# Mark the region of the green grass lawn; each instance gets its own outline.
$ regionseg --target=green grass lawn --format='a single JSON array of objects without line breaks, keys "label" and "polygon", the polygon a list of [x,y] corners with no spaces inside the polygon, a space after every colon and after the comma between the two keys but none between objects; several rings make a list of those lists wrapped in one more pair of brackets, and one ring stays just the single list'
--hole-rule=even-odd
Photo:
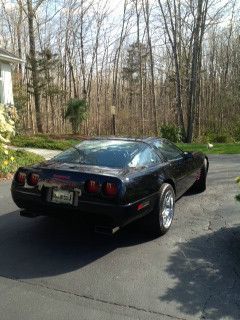
[{"label": "green grass lawn", "polygon": [[[22,166],[26,166],[30,165],[44,161],[44,158],[38,155],[29,152],[18,150],[17,151],[13,150],[8,150],[9,154],[8,153],[7,157],[3,150],[0,150],[0,178],[3,178],[15,172],[18,168]],[[4,161],[8,161],[6,165],[4,165]],[[13,160],[11,160],[11,157],[13,157]]]},{"label": "green grass lawn", "polygon": [[177,146],[184,151],[200,151],[204,153],[211,154],[240,154],[240,143],[219,143],[213,144],[213,148],[212,149],[208,149],[207,146],[207,144],[198,144],[194,143],[190,144],[178,143]]},{"label": "green grass lawn", "polygon": [[[74,145],[78,144],[81,141],[70,137],[72,138],[66,139],[59,139],[48,137],[47,135],[25,136],[19,136],[19,135],[11,139],[11,144],[18,147],[27,147],[47,149],[56,150],[65,150],[69,148]],[[240,154],[240,143],[216,143],[212,149],[207,149],[207,144],[198,144],[194,143],[190,144],[178,143],[177,145],[184,151],[200,151],[209,154]]]}]

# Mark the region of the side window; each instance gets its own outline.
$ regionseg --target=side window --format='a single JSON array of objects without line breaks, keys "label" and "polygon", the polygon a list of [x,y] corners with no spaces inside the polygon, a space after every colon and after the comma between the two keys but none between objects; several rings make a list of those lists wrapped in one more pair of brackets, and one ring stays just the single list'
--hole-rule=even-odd
[{"label": "side window", "polygon": [[135,167],[150,166],[160,163],[161,161],[159,157],[150,147],[146,147],[143,151],[140,152],[136,155],[135,156],[129,164],[128,166],[131,167]]},{"label": "side window", "polygon": [[54,159],[60,162],[61,162],[78,163],[80,160],[80,156],[81,156],[78,151],[72,148],[69,149],[61,153],[55,157],[52,159]]},{"label": "side window", "polygon": [[178,149],[175,145],[170,143],[166,141],[164,141],[158,140],[153,143],[155,147],[157,147],[159,151],[167,160],[171,160],[178,159],[182,157],[182,151]]}]

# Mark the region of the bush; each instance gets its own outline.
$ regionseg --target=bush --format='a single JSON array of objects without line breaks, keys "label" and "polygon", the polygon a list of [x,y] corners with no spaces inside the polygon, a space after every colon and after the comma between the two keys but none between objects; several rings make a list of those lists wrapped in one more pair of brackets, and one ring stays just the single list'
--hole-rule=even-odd
[{"label": "bush", "polygon": [[75,140],[60,140],[52,139],[45,135],[27,136],[22,136],[18,135],[14,137],[11,140],[12,145],[19,147],[25,147],[38,148],[56,150],[65,150],[79,143],[79,141]]},{"label": "bush", "polygon": [[2,104],[0,104],[0,144],[5,143],[6,143],[10,140],[8,139],[15,134],[15,122],[13,121],[17,120],[17,113],[15,108],[10,106],[6,106]]},{"label": "bush", "polygon": [[15,157],[11,154],[7,148],[6,143],[9,142],[9,138],[15,134],[15,125],[14,120],[18,119],[17,118],[17,115],[16,110],[14,107],[6,106],[2,104],[0,104],[0,177],[4,177],[5,176],[9,173],[14,171],[16,167],[15,162]]},{"label": "bush", "polygon": [[226,133],[221,134],[213,132],[209,131],[211,132],[204,133],[206,134],[202,137],[202,142],[205,143],[209,143],[207,142],[214,143],[225,143],[232,142],[232,138]]},{"label": "bush", "polygon": [[0,147],[0,178],[2,178],[7,177],[9,173],[10,174],[14,173],[19,167],[31,165],[35,163],[40,163],[38,162],[44,161],[44,158],[38,155],[31,153],[23,151],[17,150],[18,151],[10,150],[9,150],[5,147]]},{"label": "bush", "polygon": [[235,126],[234,127],[232,131],[232,135],[234,139],[234,140],[239,142],[240,140],[240,123],[239,123]]},{"label": "bush", "polygon": [[173,125],[162,125],[160,129],[160,135],[161,137],[169,140],[175,143],[180,142],[182,139],[180,129]]},{"label": "bush", "polygon": [[87,100],[74,98],[75,99],[70,99],[67,105],[67,110],[65,116],[66,119],[69,119],[70,123],[71,122],[73,133],[76,134],[79,132],[80,126],[86,116],[88,106],[86,101]]},{"label": "bush", "polygon": [[226,143],[231,139],[226,135],[219,135],[215,134],[217,135],[213,135],[212,140],[211,142],[216,143]]}]

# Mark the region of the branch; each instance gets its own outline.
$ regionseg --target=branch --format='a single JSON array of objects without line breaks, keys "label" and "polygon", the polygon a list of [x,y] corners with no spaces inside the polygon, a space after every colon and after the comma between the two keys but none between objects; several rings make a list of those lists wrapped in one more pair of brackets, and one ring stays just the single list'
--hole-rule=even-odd
[{"label": "branch", "polygon": [[36,12],[40,6],[45,0],[40,0],[36,3],[35,8],[33,8],[34,13],[36,13]]},{"label": "branch", "polygon": [[23,5],[21,0],[17,0],[17,2],[19,6],[24,12],[27,17],[28,14],[26,10]]}]

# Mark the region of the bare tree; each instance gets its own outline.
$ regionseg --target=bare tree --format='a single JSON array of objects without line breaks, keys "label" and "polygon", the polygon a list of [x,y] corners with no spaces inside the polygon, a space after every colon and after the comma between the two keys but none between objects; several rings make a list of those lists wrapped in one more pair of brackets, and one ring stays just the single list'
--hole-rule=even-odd
[{"label": "bare tree", "polygon": [[[226,130],[233,132],[238,126],[240,110],[239,85],[240,77],[239,56],[240,48],[239,31],[240,25],[237,16],[237,0],[231,0],[222,11],[222,4],[217,1],[201,0],[159,0],[154,3],[147,0],[126,0],[121,3],[122,12],[112,12],[107,0],[69,0],[59,1],[54,4],[49,0],[17,0],[9,8],[4,0],[0,0],[1,6],[0,40],[2,45],[29,62],[29,68],[23,68],[21,64],[14,69],[15,102],[20,111],[23,128],[27,130],[63,133],[72,133],[72,126],[68,119],[65,119],[66,107],[71,98],[84,99],[88,102],[88,114],[80,129],[82,135],[111,134],[111,119],[109,109],[111,105],[117,105],[117,118],[118,134],[129,135],[144,135],[159,134],[159,128],[164,125],[172,125],[180,128],[184,141],[191,141],[214,131],[224,134]],[[59,62],[51,64],[51,58],[43,59],[42,55],[47,49]],[[229,24],[217,24],[222,14],[229,19]]]},{"label": "bare tree", "polygon": [[41,113],[41,94],[39,84],[39,80],[37,63],[36,48],[36,44],[34,23],[36,15],[36,13],[38,9],[44,1],[45,0],[40,0],[36,2],[34,6],[33,5],[32,0],[26,0],[26,8],[20,0],[17,0],[20,8],[24,11],[26,15],[28,20],[29,42],[29,62],[31,67],[32,81],[34,96],[36,114],[36,118],[37,128],[39,132],[43,132],[43,121]]},{"label": "bare tree", "polygon": [[[179,17],[179,13],[180,15],[179,9],[177,12],[177,7],[176,0],[173,0],[173,11],[174,15],[172,15],[172,9],[169,0],[167,0],[166,4],[166,8],[167,12],[164,11],[163,5],[161,0],[158,0],[159,5],[162,15],[167,36],[171,46],[173,58],[175,69],[175,81],[176,103],[176,108],[178,115],[178,124],[181,130],[182,135],[184,140],[186,140],[186,132],[184,123],[184,119],[182,103],[182,93],[181,88],[182,86],[180,73],[179,48],[179,44],[177,35],[179,34],[179,23],[178,25]],[[168,24],[167,17],[170,19]]]},{"label": "bare tree", "polygon": [[153,111],[154,119],[154,131],[155,135],[158,135],[158,122],[157,109],[156,102],[155,85],[155,81],[154,64],[154,60],[152,44],[151,36],[150,31],[150,17],[149,0],[143,0],[143,5],[144,17],[146,25],[147,35],[147,41],[149,50],[150,62],[151,82],[151,99]]}]

